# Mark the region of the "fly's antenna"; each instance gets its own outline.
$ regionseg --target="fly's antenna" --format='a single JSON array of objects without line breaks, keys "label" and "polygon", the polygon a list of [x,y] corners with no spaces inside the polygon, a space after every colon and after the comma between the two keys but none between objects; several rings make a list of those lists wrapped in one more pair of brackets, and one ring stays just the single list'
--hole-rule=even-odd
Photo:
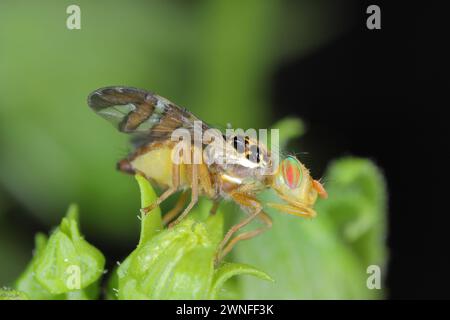
[{"label": "fly's antenna", "polygon": [[337,180],[335,179],[331,179],[328,177],[324,175],[322,175],[319,179],[315,179],[318,181],[324,186],[325,186],[331,182],[335,182]]}]

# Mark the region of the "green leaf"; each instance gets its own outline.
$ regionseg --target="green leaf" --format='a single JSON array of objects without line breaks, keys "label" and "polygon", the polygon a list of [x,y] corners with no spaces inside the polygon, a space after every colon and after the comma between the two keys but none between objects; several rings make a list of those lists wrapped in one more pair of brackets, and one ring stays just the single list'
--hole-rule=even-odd
[{"label": "green leaf", "polygon": [[93,300],[97,299],[100,295],[100,279],[95,282],[87,287],[80,290],[70,291],[64,294],[64,299],[67,300]]},{"label": "green leaf", "polygon": [[29,298],[26,293],[10,288],[3,287],[5,288],[0,288],[0,300],[29,300]]},{"label": "green leaf", "polygon": [[279,150],[283,150],[286,148],[287,144],[291,139],[295,139],[301,137],[305,132],[305,124],[301,119],[297,118],[287,117],[275,123],[271,128],[279,130],[279,140],[280,144],[279,146]]},{"label": "green leaf", "polygon": [[[269,278],[264,273],[248,266],[228,264],[216,271],[214,264],[218,246],[223,236],[223,213],[219,209],[215,215],[210,215],[211,202],[203,199],[190,213],[188,217],[172,228],[158,232],[153,223],[149,228],[146,223],[142,223],[141,240],[136,248],[120,265],[115,273],[111,278],[109,284],[108,297],[114,300],[116,296],[120,299],[207,299],[216,298],[225,281],[233,275],[244,274],[252,274],[265,279]],[[141,197],[150,200],[141,202],[144,207],[156,199],[153,193],[149,198],[150,184],[147,180],[138,178],[141,190]],[[157,223],[161,223],[160,217]]]},{"label": "green leaf", "polygon": [[35,247],[34,254],[33,258],[25,270],[19,277],[16,281],[15,288],[20,291],[26,293],[31,299],[44,300],[54,299],[55,295],[52,294],[41,285],[35,278],[35,274],[34,270],[36,263],[37,259],[41,256],[45,248],[47,241],[47,236],[41,233],[37,233],[35,237]]},{"label": "green leaf", "polygon": [[165,230],[137,248],[121,265],[118,270],[119,284],[119,299],[198,299],[205,298],[212,277],[215,248],[209,239],[205,224],[196,222],[191,219],[186,219],[171,229]]},{"label": "green leaf", "polygon": [[115,266],[111,273],[109,278],[107,282],[106,293],[106,299],[109,300],[117,300],[118,298],[118,289],[119,283],[117,271],[118,268],[119,267]]},{"label": "green leaf", "polygon": [[[330,166],[325,180],[327,191],[330,196],[330,201],[320,201],[317,205],[317,210],[322,214],[327,216],[332,221],[342,241],[350,244],[354,251],[365,265],[376,264],[383,268],[385,263],[387,252],[385,244],[386,234],[386,188],[383,176],[379,169],[370,161],[363,159],[351,157],[347,157],[333,162]],[[326,183],[329,179],[330,183]]]},{"label": "green leaf", "polygon": [[226,281],[232,277],[238,275],[252,275],[263,280],[274,281],[268,274],[253,267],[245,264],[235,263],[224,263],[220,268],[216,270],[212,286],[210,293],[210,298],[213,299],[219,298],[222,293],[220,291],[223,287]]},{"label": "green leaf", "polygon": [[88,286],[96,281],[102,275],[105,262],[104,258],[100,251],[84,240],[79,231],[78,226],[78,214],[76,206],[71,206],[66,217],[62,219],[60,226],[51,235],[44,250],[37,260],[34,269],[36,280],[44,287],[53,294],[59,294],[88,287]]},{"label": "green leaf", "polygon": [[[242,278],[240,282],[243,298],[248,299],[372,299],[382,297],[382,290],[369,290],[366,286],[367,268],[371,263],[381,267],[382,274],[386,273],[383,268],[386,259],[385,230],[386,203],[384,181],[378,168],[368,159],[344,158],[331,164],[325,176],[325,185],[329,193],[329,199],[321,200],[316,206],[318,216],[314,219],[306,220],[267,208],[273,219],[273,228],[255,239],[239,244],[235,250],[236,259],[256,265],[272,275],[276,283],[261,282],[251,278]],[[267,192],[260,197],[264,202],[276,200],[273,192]]]},{"label": "green leaf", "polygon": [[[157,207],[150,212],[146,214],[141,214],[140,218],[141,222],[141,229],[140,238],[138,246],[147,241],[157,233],[162,230],[162,224],[161,211],[159,207]],[[141,207],[144,208],[150,205],[156,201],[157,196],[154,190],[151,185],[146,178],[138,174],[134,176],[138,183],[140,189],[141,197]]]},{"label": "green leaf", "polygon": [[36,251],[32,260],[24,272],[19,278],[16,283],[16,289],[25,292],[31,299],[84,299],[93,298],[98,295],[98,282],[103,272],[105,260],[100,251],[84,240],[79,231],[78,226],[78,211],[76,205],[71,205],[66,216],[62,221],[58,228],[55,229],[47,240],[46,236],[42,234],[36,234]]}]

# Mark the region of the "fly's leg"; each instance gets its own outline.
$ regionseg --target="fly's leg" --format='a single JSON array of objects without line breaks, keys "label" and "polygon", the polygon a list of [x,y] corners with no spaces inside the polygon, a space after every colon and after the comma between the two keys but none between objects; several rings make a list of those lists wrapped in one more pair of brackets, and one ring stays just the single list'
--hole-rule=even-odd
[{"label": "fly's leg", "polygon": [[[253,212],[250,213],[250,215],[240,222],[229,229],[224,238],[220,244],[218,249],[218,253],[216,257],[216,264],[218,264],[232,249],[239,241],[244,240],[250,239],[258,235],[267,230],[272,226],[272,222],[270,218],[266,213],[262,211],[262,207],[260,203],[254,198],[245,194],[235,193],[231,195],[234,201],[243,206],[247,208],[253,208]],[[247,225],[257,217],[265,224],[265,226],[251,231],[245,232],[231,239],[234,234]]]},{"label": "fly's leg", "polygon": [[182,210],[186,202],[188,193],[189,192],[185,191],[183,192],[182,192],[176,203],[174,207],[163,216],[163,221],[164,225],[166,225],[176,217]]},{"label": "fly's leg", "polygon": [[[213,187],[211,182],[211,178],[208,170],[205,164],[201,164],[195,165],[195,163],[192,167],[192,176],[190,177],[191,181],[192,195],[191,201],[188,206],[184,211],[174,222],[169,225],[170,228],[175,225],[181,221],[189,212],[198,201],[198,196],[201,190],[203,190],[205,194],[211,197],[215,196],[215,191]],[[218,202],[219,201],[214,201],[213,209],[215,205],[216,207],[214,211],[217,210]]]},{"label": "fly's leg", "polygon": [[211,181],[211,177],[207,167],[205,164],[200,164],[199,167],[198,173],[199,177],[200,187],[209,198],[213,198],[213,205],[211,209],[210,210],[210,214],[213,215],[215,214],[219,206],[220,202],[221,199],[214,199],[216,195],[216,191],[213,186]]},{"label": "fly's leg", "polygon": [[276,203],[267,203],[267,205],[284,213],[306,218],[313,218],[316,216],[316,212],[310,208],[303,206],[302,206],[298,204],[295,206],[288,205]]},{"label": "fly's leg", "polygon": [[[267,205],[280,211],[286,213],[302,217],[308,218],[312,218],[316,216],[316,212],[313,209],[302,204],[297,202],[291,204],[269,203],[267,203]],[[289,203],[289,199],[285,196],[279,195],[281,199],[288,203]]]},{"label": "fly's leg", "polygon": [[153,203],[146,207],[141,209],[142,214],[147,214],[152,211],[152,210],[158,206],[169,197],[178,190],[179,183],[180,179],[179,173],[180,169],[178,164],[172,164],[172,186],[170,187],[159,196],[157,200]]},{"label": "fly's leg", "polygon": [[208,168],[205,164],[199,164],[198,167],[198,173],[199,181],[201,188],[208,197],[212,198],[214,197],[216,192],[212,184],[210,174]]},{"label": "fly's leg", "polygon": [[231,239],[219,253],[216,259],[216,265],[230,252],[239,241],[243,240],[247,240],[252,238],[266,231],[272,227],[272,220],[264,211],[260,211],[257,216],[265,225],[265,226],[251,231],[245,232]]},{"label": "fly's leg", "polygon": [[218,200],[213,200],[213,204],[210,210],[210,215],[214,215],[216,213],[220,203],[220,199],[216,199]]},{"label": "fly's leg", "polygon": [[191,188],[192,192],[191,193],[191,200],[187,207],[185,209],[177,219],[171,223],[170,223],[168,227],[170,228],[174,226],[180,222],[191,210],[198,201],[199,190],[198,177],[198,165],[193,163],[192,167]]},{"label": "fly's leg", "polygon": [[225,245],[230,239],[233,235],[237,231],[252,221],[262,210],[261,205],[256,199],[245,194],[241,193],[232,193],[231,195],[232,199],[240,205],[249,208],[253,208],[253,212],[247,217],[239,223],[232,227],[226,234],[219,248],[221,251]]}]

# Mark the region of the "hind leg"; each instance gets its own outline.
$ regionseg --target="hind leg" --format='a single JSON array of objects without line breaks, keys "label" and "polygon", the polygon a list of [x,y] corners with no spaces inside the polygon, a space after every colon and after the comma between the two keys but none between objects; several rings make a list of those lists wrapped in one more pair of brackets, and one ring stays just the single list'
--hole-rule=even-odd
[{"label": "hind leg", "polygon": [[[179,217],[173,222],[168,226],[171,227],[179,223],[191,210],[197,202],[200,192],[212,198],[215,194],[215,190],[212,185],[210,175],[208,170],[205,164],[192,164],[192,174],[190,178],[191,182],[191,189],[192,191],[191,200],[187,207]],[[217,210],[218,202],[215,201],[213,205],[212,211],[213,213]]]},{"label": "hind leg", "polygon": [[147,214],[150,212],[178,190],[180,178],[179,171],[180,173],[180,165],[176,164],[172,164],[172,186],[170,187],[159,196],[157,200],[148,206],[144,208],[140,209],[143,214]]},{"label": "hind leg", "polygon": [[182,211],[187,199],[188,192],[187,191],[183,191],[179,197],[174,207],[163,216],[163,224],[166,225],[171,221]]},{"label": "hind leg", "polygon": [[198,165],[194,164],[192,166],[191,188],[192,192],[191,193],[191,200],[187,207],[185,209],[176,220],[169,224],[169,228],[173,227],[174,226],[180,222],[191,210],[198,201],[199,192],[198,175]]}]

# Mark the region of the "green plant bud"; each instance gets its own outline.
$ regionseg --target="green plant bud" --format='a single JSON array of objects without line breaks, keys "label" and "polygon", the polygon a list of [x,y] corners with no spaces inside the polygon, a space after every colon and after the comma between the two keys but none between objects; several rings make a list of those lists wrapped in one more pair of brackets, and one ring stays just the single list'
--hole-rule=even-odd
[{"label": "green plant bud", "polygon": [[24,292],[32,299],[87,299],[96,297],[98,293],[98,281],[103,273],[105,260],[101,252],[83,239],[78,228],[78,210],[73,204],[69,209],[67,214],[59,226],[52,233],[49,238],[42,234],[36,234],[36,250],[33,258],[24,272],[16,282],[16,288]]},{"label": "green plant bud", "polygon": [[28,300],[29,298],[25,293],[11,288],[3,287],[5,288],[0,288],[0,300]]},{"label": "green plant bud", "polygon": [[[118,287],[113,289],[119,299],[212,299],[217,298],[225,281],[234,275],[249,274],[268,280],[269,276],[253,267],[235,264],[225,264],[216,270],[214,263],[218,246],[223,236],[223,214],[219,211],[214,215],[209,215],[210,202],[203,201],[181,222],[172,228],[159,231],[160,217],[151,217],[152,214],[160,215],[159,209],[141,217],[141,238],[137,247],[117,269],[117,278],[113,278],[112,283],[116,283]],[[148,181],[138,175],[136,178],[140,186],[142,205],[146,206],[156,199],[155,195]]]}]

